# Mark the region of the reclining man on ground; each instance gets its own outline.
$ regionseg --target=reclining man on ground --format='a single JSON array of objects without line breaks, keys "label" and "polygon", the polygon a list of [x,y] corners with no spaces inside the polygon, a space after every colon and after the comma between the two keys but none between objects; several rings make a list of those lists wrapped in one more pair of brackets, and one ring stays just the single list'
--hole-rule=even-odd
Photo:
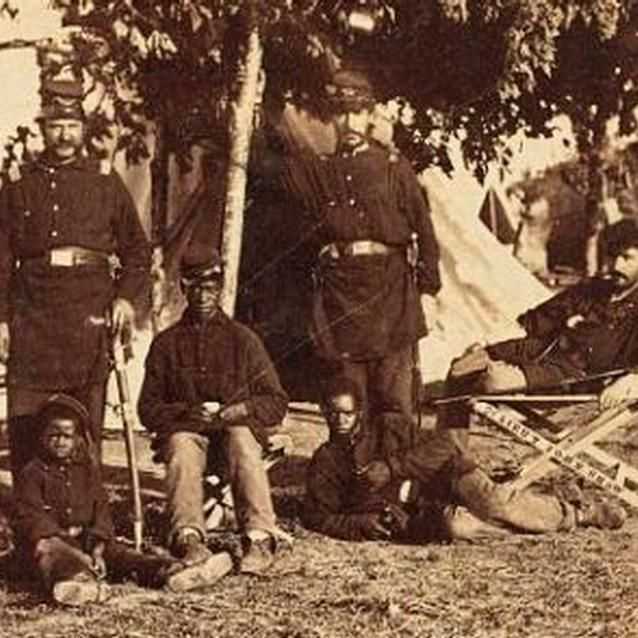
[{"label": "reclining man on ground", "polygon": [[[638,226],[634,220],[626,219],[609,226],[605,233],[611,268],[606,276],[589,279],[559,293],[547,301],[521,315],[518,320],[527,333],[526,337],[496,343],[485,347],[475,345],[453,362],[447,380],[446,394],[450,396],[486,392],[501,392],[514,389],[549,389],[559,387],[566,382],[618,369],[632,369],[638,366]],[[601,395],[601,408],[610,407],[628,397],[638,385],[638,376],[631,374],[606,388]],[[444,405],[439,411],[439,427],[467,427],[468,415],[466,404],[460,402]]]},{"label": "reclining man on ground", "polygon": [[250,329],[228,317],[219,306],[223,280],[222,264],[218,251],[195,242],[187,247],[181,262],[181,283],[188,306],[180,321],[157,336],[152,343],[145,365],[145,375],[138,403],[139,416],[143,425],[155,435],[154,447],[166,465],[167,496],[171,530],[169,543],[174,554],[184,562],[191,565],[212,563],[212,569],[205,578],[210,584],[220,576],[207,545],[204,515],[204,481],[211,454],[226,466],[244,549],[240,572],[256,574],[267,570],[273,562],[277,541],[287,537],[277,526],[268,477],[261,457],[268,438],[286,415],[288,398],[280,383],[276,370],[260,339]]},{"label": "reclining man on ground", "polygon": [[[308,528],[336,538],[357,541],[390,539],[422,542],[431,538],[434,529],[437,537],[472,540],[503,537],[516,532],[533,533],[554,532],[590,526],[611,530],[622,526],[626,518],[625,510],[606,501],[588,501],[575,486],[568,497],[537,493],[529,488],[517,492],[505,485],[495,483],[457,443],[454,436],[447,430],[427,431],[419,428],[397,413],[381,414],[371,423],[363,423],[360,388],[348,377],[337,377],[324,388],[322,407],[329,429],[329,440],[316,451],[310,462],[307,475],[304,520]],[[440,525],[433,525],[434,511]]]}]

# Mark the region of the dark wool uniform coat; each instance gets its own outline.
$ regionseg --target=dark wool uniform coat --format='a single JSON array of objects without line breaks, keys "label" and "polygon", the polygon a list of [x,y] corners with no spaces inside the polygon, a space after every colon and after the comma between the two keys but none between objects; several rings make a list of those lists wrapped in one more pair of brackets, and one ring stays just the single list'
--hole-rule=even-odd
[{"label": "dark wool uniform coat", "polygon": [[[431,498],[450,500],[451,481],[457,471],[466,471],[475,466],[471,461],[463,457],[448,431],[441,431],[434,434],[421,429],[397,415],[392,418],[384,418],[382,426],[361,429],[350,447],[331,440],[324,444],[314,453],[307,470],[304,521],[307,526],[326,535],[347,540],[365,540],[364,519],[370,512],[381,512],[388,503],[397,504],[400,485],[405,480],[417,480]],[[372,492],[361,485],[356,476],[356,469],[364,467],[373,460],[383,460],[391,467],[392,480],[381,492]]]},{"label": "dark wool uniform coat", "polygon": [[[368,148],[322,156],[311,152],[293,155],[285,160],[283,170],[284,185],[300,204],[298,214],[303,216],[303,236],[309,239],[317,253],[330,244],[339,247],[358,240],[376,241],[394,249],[390,255],[344,256],[334,260],[324,255],[318,263],[312,333],[319,354],[330,359],[347,358],[357,362],[379,358],[415,342],[427,333],[419,293],[436,294],[441,286],[438,266],[439,251],[431,221],[429,207],[422,190],[407,160],[394,152],[373,143]],[[420,255],[416,281],[405,258],[412,234],[416,232]]]},{"label": "dark wool uniform coat", "polygon": [[520,366],[524,371],[528,385],[533,388],[555,384],[568,377],[576,377],[622,368],[632,368],[638,365],[638,288],[623,298],[614,301],[611,286],[605,280],[591,279],[566,290],[520,316],[518,320],[527,332],[527,337],[495,344],[487,348],[490,356]]},{"label": "dark wool uniform coat", "polygon": [[[150,264],[150,250],[131,196],[116,172],[101,172],[99,162],[80,158],[69,164],[57,166],[43,158],[23,167],[19,179],[5,181],[0,194],[0,322],[9,321],[11,340],[8,377],[10,384],[47,390],[58,390],[103,382],[107,375],[105,312],[115,297],[123,297],[131,301],[143,290]],[[113,279],[108,262],[70,267],[52,265],[49,251],[55,247],[75,246],[118,257],[120,267],[117,277]]]},{"label": "dark wool uniform coat", "polygon": [[205,402],[217,402],[226,405],[242,402],[247,406],[248,415],[242,423],[250,427],[258,441],[265,445],[267,435],[265,428],[280,424],[286,413],[288,398],[280,383],[276,370],[259,337],[247,327],[231,319],[220,310],[205,323],[197,322],[187,311],[178,323],[158,335],[153,342],[146,360],[144,380],[138,403],[139,416],[144,426],[157,435],[156,446],[160,446],[167,437],[178,431],[200,431],[201,423],[187,419],[188,410]]},{"label": "dark wool uniform coat", "polygon": [[[523,371],[529,389],[555,389],[567,380],[574,381],[585,376],[622,368],[635,368],[638,364],[638,289],[616,301],[612,300],[613,291],[608,281],[593,278],[562,291],[547,301],[519,316],[518,321],[526,331],[526,337],[494,343],[486,348],[490,358],[517,366]],[[469,420],[469,410],[465,402],[441,405],[438,411],[439,426],[467,427]],[[463,395],[482,390],[482,376],[472,373],[456,377],[448,376],[445,392],[449,395]]]},{"label": "dark wool uniform coat", "polygon": [[[20,537],[33,547],[40,539],[57,536],[72,544],[88,550],[96,541],[109,541],[113,535],[113,526],[107,496],[102,486],[98,469],[87,459],[64,462],[54,462],[38,456],[32,460],[23,468],[15,487],[16,510],[15,525]],[[70,528],[81,528],[81,533],[69,535]]]}]

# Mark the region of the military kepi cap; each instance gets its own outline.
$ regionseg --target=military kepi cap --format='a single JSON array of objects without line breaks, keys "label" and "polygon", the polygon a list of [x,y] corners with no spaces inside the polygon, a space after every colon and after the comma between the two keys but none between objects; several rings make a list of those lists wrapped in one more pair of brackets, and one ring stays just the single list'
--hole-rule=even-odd
[{"label": "military kepi cap", "polygon": [[82,403],[76,399],[68,395],[61,393],[52,395],[43,405],[38,412],[38,419],[40,424],[41,432],[53,419],[68,419],[76,422],[78,434],[82,434],[88,431],[90,419],[88,411]]},{"label": "military kepi cap", "polygon": [[62,119],[85,120],[85,114],[82,105],[79,101],[73,100],[70,101],[57,99],[47,104],[43,105],[37,118],[39,121],[48,120]]},{"label": "military kepi cap", "polygon": [[46,80],[42,82],[40,91],[41,95],[41,109],[37,119],[39,120],[54,119],[74,119],[85,120],[85,115],[82,104],[83,92],[82,84],[79,81],[71,80]]},{"label": "military kepi cap", "polygon": [[180,272],[182,280],[200,280],[221,278],[223,275],[223,265],[221,257],[218,250],[208,244],[202,242],[194,241],[188,245],[182,257],[180,264]]},{"label": "military kepi cap", "polygon": [[340,69],[333,76],[330,82],[325,85],[325,95],[330,104],[338,110],[353,110],[372,107],[375,103],[374,90],[366,74],[357,69]]}]

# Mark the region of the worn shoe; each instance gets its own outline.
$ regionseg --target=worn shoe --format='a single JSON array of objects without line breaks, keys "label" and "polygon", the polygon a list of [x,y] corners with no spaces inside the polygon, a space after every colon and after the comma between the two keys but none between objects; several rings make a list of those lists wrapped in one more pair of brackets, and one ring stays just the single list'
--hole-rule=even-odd
[{"label": "worn shoe", "polygon": [[205,562],[212,556],[212,552],[208,548],[197,530],[189,529],[179,531],[174,543],[173,550],[174,554],[186,566],[194,565]]},{"label": "worn shoe", "polygon": [[618,529],[623,525],[627,518],[627,513],[621,506],[605,501],[600,502],[593,502],[584,504],[581,509],[577,510],[577,521],[579,526],[586,527],[596,527],[602,529]]},{"label": "worn shoe", "polygon": [[166,580],[166,585],[169,590],[173,592],[183,592],[211,585],[231,571],[233,566],[232,559],[228,552],[220,552],[222,553],[213,554],[206,560],[197,564],[187,566],[169,575]]},{"label": "worn shoe", "polygon": [[52,594],[53,598],[57,603],[68,606],[82,606],[86,604],[102,602],[106,600],[110,594],[110,588],[104,583],[98,581],[89,574],[82,573],[70,579],[59,581],[54,585]]},{"label": "worn shoe", "polygon": [[269,535],[262,538],[254,538],[246,537],[244,540],[244,554],[240,566],[240,573],[249,574],[260,574],[266,571],[274,562],[275,544],[274,538]]}]

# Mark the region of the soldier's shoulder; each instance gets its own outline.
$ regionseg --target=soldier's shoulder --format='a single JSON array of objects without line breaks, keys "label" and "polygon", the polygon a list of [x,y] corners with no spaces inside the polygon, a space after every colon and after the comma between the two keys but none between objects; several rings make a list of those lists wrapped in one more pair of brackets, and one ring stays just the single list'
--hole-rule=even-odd
[{"label": "soldier's shoulder", "polygon": [[336,156],[332,153],[323,152],[321,153],[309,148],[302,148],[295,152],[285,155],[283,159],[283,165],[291,169],[300,169],[312,165],[329,161]]},{"label": "soldier's shoulder", "polygon": [[151,349],[155,352],[161,351],[169,347],[169,344],[173,342],[177,333],[181,330],[181,320],[164,329],[153,337],[151,344]]},{"label": "soldier's shoulder", "polygon": [[78,167],[87,172],[97,175],[109,176],[113,175],[112,164],[110,160],[93,157],[85,157],[78,163]]},{"label": "soldier's shoulder", "polygon": [[12,162],[2,174],[2,185],[9,184],[17,184],[36,170],[37,166],[36,161],[29,161],[20,163],[16,162]]},{"label": "soldier's shoulder", "polygon": [[20,483],[23,485],[43,475],[46,471],[46,464],[42,458],[38,455],[33,458],[29,461],[26,464],[20,471],[19,476]]},{"label": "soldier's shoulder", "polygon": [[396,146],[392,145],[385,145],[373,140],[370,144],[370,151],[380,159],[393,164],[397,164],[406,161],[404,157]]},{"label": "soldier's shoulder", "polygon": [[231,318],[226,317],[233,331],[241,338],[247,341],[252,343],[261,345],[262,341],[259,335],[251,328],[247,325],[241,322]]}]

